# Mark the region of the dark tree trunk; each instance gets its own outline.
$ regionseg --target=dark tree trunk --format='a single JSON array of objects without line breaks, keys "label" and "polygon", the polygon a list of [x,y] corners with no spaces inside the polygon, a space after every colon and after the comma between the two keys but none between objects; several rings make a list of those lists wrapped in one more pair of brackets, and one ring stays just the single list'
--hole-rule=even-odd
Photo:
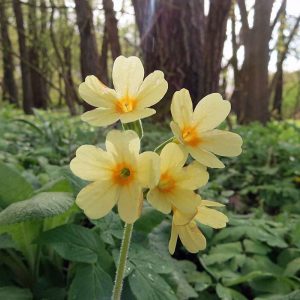
[{"label": "dark tree trunk", "polygon": [[273,112],[278,120],[282,118],[282,108],[283,86],[283,60],[284,52],[285,40],[285,36],[284,32],[286,24],[286,0],[283,0],[283,4],[282,9],[279,16],[280,23],[278,31],[277,50],[277,68],[276,72],[277,74],[277,78],[275,88],[273,104]]},{"label": "dark tree trunk", "polygon": [[[107,74],[101,69],[100,58],[98,52],[95,33],[93,21],[93,16],[92,9],[90,5],[88,0],[75,0],[76,7],[77,24],[79,29],[80,35],[80,59],[82,80],[84,80],[86,76],[90,75],[94,75],[104,82],[107,82]],[[83,104],[86,111],[94,108],[85,102]]]},{"label": "dark tree trunk", "polygon": [[249,28],[245,15],[245,5],[244,0],[239,0],[239,4],[241,12],[243,28],[243,38],[245,53],[244,61],[241,69],[239,73],[239,79],[235,86],[238,91],[234,103],[238,103],[238,121],[241,123],[248,123],[256,120],[265,123],[269,120],[269,112],[268,108],[269,104],[268,77],[269,49],[269,43],[271,36],[271,31],[270,20],[272,8],[274,0],[255,1],[254,12],[254,23],[252,28]]},{"label": "dark tree trunk", "polygon": [[27,3],[29,3],[28,26],[31,43],[29,47],[29,51],[28,55],[30,64],[31,84],[33,99],[33,106],[37,108],[41,108],[46,109],[47,107],[47,102],[48,98],[46,84],[44,79],[37,70],[41,70],[42,71],[41,67],[39,45],[40,41],[38,33],[39,32],[37,24],[37,16],[36,12],[37,6],[36,0],[31,0]]},{"label": "dark tree trunk", "polygon": [[3,69],[3,89],[5,97],[3,98],[7,98],[10,103],[18,105],[18,96],[17,87],[14,76],[14,65],[12,53],[12,44],[9,36],[8,27],[8,19],[6,13],[6,9],[4,1],[0,1],[0,23],[2,51]]},{"label": "dark tree trunk", "polygon": [[93,16],[92,9],[89,4],[89,0],[75,0],[76,8],[77,22],[80,34],[80,55],[81,69],[82,79],[84,80],[86,76],[91,75],[96,75],[101,81],[101,78],[106,77],[106,74],[103,74],[100,64],[100,58],[98,52],[93,21]]},{"label": "dark tree trunk", "polygon": [[199,92],[198,97],[201,98],[210,93],[219,91],[219,79],[221,68],[221,62],[223,54],[223,48],[226,36],[226,27],[231,5],[231,0],[211,0],[210,3],[209,14],[207,19],[205,33],[204,54],[204,67],[201,73],[199,84]]},{"label": "dark tree trunk", "polygon": [[107,32],[107,36],[111,51],[112,57],[114,59],[121,55],[121,47],[120,45],[118,32],[117,21],[114,10],[113,5],[113,1],[111,0],[103,0],[103,5],[105,16],[105,29]]},{"label": "dark tree trunk", "polygon": [[[53,26],[54,24],[54,19],[55,7],[53,1],[54,0],[50,0],[51,6],[52,4],[52,9],[50,19],[50,36],[51,40],[56,56],[58,67],[59,73],[64,82],[65,90],[65,99],[71,115],[76,115],[76,110],[75,103],[76,99],[79,102],[77,94],[75,89],[73,80],[72,76],[71,59],[71,46],[72,36],[69,32],[68,37],[63,37],[64,43],[63,50],[63,54],[61,54],[56,38]],[[68,27],[67,15],[62,15],[61,18],[62,17]],[[67,44],[67,40],[71,36],[71,40]]]},{"label": "dark tree trunk", "polygon": [[18,38],[19,49],[20,57],[20,61],[22,80],[23,102],[22,104],[24,112],[27,114],[32,114],[32,105],[33,107],[32,98],[31,80],[30,73],[30,69],[27,62],[29,61],[28,56],[28,51],[26,43],[25,30],[22,10],[20,0],[13,0],[13,7],[16,21]]},{"label": "dark tree trunk", "polygon": [[175,91],[186,87],[191,93],[193,100],[197,101],[198,91],[198,85],[203,67],[203,50],[205,21],[204,10],[204,0],[192,0],[188,1],[176,0],[159,0],[155,1],[145,0],[133,0],[137,23],[140,34],[142,52],[144,60],[146,75],[158,68],[163,71],[169,84],[168,92],[164,100],[160,101],[157,106],[161,118],[166,117],[164,115],[169,108],[170,99]]}]

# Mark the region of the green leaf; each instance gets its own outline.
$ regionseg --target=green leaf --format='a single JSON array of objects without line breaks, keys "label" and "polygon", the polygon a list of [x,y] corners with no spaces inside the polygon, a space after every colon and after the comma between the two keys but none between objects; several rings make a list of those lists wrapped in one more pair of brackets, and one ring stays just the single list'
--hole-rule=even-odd
[{"label": "green leaf", "polygon": [[0,299],[11,300],[32,300],[33,298],[33,297],[29,289],[24,289],[13,286],[7,286],[3,287],[0,287]]},{"label": "green leaf", "polygon": [[151,207],[146,207],[143,209],[143,213],[142,215],[136,222],[134,226],[135,231],[141,231],[147,234],[149,233],[165,219],[165,215]]},{"label": "green leaf", "polygon": [[300,290],[296,290],[288,294],[284,295],[283,294],[279,295],[271,295],[259,297],[257,297],[253,300],[299,300],[300,298]]},{"label": "green leaf", "polygon": [[35,261],[36,245],[33,244],[33,242],[39,235],[41,231],[42,227],[42,221],[28,221],[24,222],[15,224],[0,226],[0,233],[8,233],[12,238],[18,250],[21,251],[28,261],[30,266],[33,268],[34,262]]},{"label": "green leaf", "polygon": [[136,268],[129,276],[129,284],[131,289],[137,300],[176,300],[178,299],[175,295],[174,291],[171,288],[161,276],[149,269],[148,270]]},{"label": "green leaf", "polygon": [[20,201],[25,199],[29,197],[33,194],[33,189],[31,185],[20,175],[20,173],[14,170],[3,163],[0,162],[0,205],[1,209],[6,207],[12,203]]},{"label": "green leaf", "polygon": [[110,300],[112,292],[113,286],[112,280],[110,276],[101,268],[99,264],[77,264],[75,272],[75,276],[71,284],[68,297],[69,300],[81,300],[85,299],[92,300]]},{"label": "green leaf", "polygon": [[267,246],[258,241],[254,241],[247,239],[246,238],[243,242],[246,254],[247,253],[251,253],[265,255],[269,252],[270,252],[271,249]]},{"label": "green leaf", "polygon": [[74,201],[73,197],[68,193],[54,193],[42,193],[35,196],[30,199],[18,202],[12,204],[2,211],[0,213],[0,225],[4,225],[18,223],[23,222],[29,220],[34,220],[41,219],[57,215],[63,213],[69,209],[73,205]]},{"label": "green leaf", "polygon": [[0,249],[2,249],[15,248],[16,246],[14,242],[9,234],[5,233],[5,234],[0,235]]},{"label": "green leaf", "polygon": [[232,289],[228,288],[225,287],[220,284],[217,284],[216,290],[217,294],[220,298],[220,299],[225,300],[247,300],[247,298],[240,293]]},{"label": "green leaf", "polygon": [[97,220],[91,220],[91,221],[96,227],[100,228],[101,232],[100,235],[103,241],[111,245],[115,245],[115,243],[113,237],[117,238],[118,240],[122,239],[123,234],[123,230],[122,223],[118,215],[112,211],[109,214],[102,218]]},{"label": "green leaf", "polygon": [[271,275],[272,274],[264,272],[258,271],[254,271],[245,275],[239,276],[235,277],[237,278],[227,279],[223,279],[222,281],[224,285],[228,287],[228,286],[232,286],[237,285],[242,283],[251,281],[256,278],[259,277]]},{"label": "green leaf", "polygon": [[300,257],[298,258],[297,258],[288,263],[288,264],[284,272],[284,275],[289,276],[293,276],[297,274],[300,270]]},{"label": "green leaf", "polygon": [[98,235],[90,229],[78,225],[72,224],[67,224],[43,233],[37,242],[44,244],[50,244],[58,254],[65,259],[76,262],[95,263],[99,260],[101,261],[101,265],[104,269],[108,269],[111,266],[112,260],[110,256],[105,249],[103,243]]}]

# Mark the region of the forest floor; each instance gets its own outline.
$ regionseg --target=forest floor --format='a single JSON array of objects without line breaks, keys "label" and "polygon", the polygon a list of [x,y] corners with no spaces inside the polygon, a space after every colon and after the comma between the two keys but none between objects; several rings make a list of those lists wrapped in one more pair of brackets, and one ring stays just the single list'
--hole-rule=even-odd
[{"label": "forest floor", "polygon": [[[279,300],[300,298],[300,192],[300,124],[294,121],[269,122],[265,128],[259,124],[236,126],[232,129],[241,135],[244,141],[242,155],[236,158],[224,159],[226,170],[209,170],[210,182],[198,192],[204,198],[218,201],[227,205],[225,211],[230,221],[228,227],[218,231],[201,225],[208,242],[207,249],[197,254],[188,254],[183,247],[178,246],[174,256],[169,255],[167,246],[170,232],[170,219],[155,211],[146,202],[142,218],[136,222],[125,282],[124,299],[234,299]],[[0,112],[0,157],[0,279],[0,299],[16,298],[21,299],[64,299],[67,294],[73,299],[96,299],[96,294],[104,299],[110,295],[122,232],[122,224],[114,212],[93,224],[73,205],[74,197],[85,183],[71,174],[68,165],[78,147],[83,144],[96,144],[102,147],[107,129],[95,129],[84,123],[78,117],[70,118],[67,114],[36,111],[35,116],[25,116],[18,110],[3,107]],[[144,127],[143,150],[152,150],[162,142],[172,136],[168,124],[155,125],[145,122]],[[54,198],[59,200],[53,207],[49,203]],[[35,208],[39,202],[39,211]]]}]

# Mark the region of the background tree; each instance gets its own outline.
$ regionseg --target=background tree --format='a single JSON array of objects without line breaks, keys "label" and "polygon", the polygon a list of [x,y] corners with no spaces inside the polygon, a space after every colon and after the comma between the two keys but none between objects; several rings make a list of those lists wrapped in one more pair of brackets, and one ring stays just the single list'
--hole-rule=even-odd
[{"label": "background tree", "polygon": [[8,29],[8,18],[6,12],[6,7],[4,2],[0,0],[0,27],[1,41],[0,41],[2,48],[3,73],[3,90],[4,98],[7,98],[10,103],[14,104],[18,104],[18,94],[17,87],[14,76],[14,63],[12,53],[12,45]]}]

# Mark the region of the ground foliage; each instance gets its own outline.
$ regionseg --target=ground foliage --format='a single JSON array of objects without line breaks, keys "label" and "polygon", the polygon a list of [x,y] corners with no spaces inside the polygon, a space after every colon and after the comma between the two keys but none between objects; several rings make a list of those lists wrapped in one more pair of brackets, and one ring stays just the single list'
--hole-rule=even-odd
[{"label": "ground foliage", "polygon": [[[143,215],[136,223],[126,273],[123,299],[163,300],[174,299],[224,299],[241,300],[245,299],[268,300],[300,299],[300,224],[299,183],[300,127],[294,122],[273,122],[264,127],[258,124],[234,128],[244,139],[244,153],[238,158],[224,160],[227,166],[226,171],[210,170],[211,182],[199,193],[209,199],[217,200],[226,204],[230,221],[228,227],[219,231],[201,225],[208,240],[208,248],[196,255],[189,254],[179,244],[173,258],[169,254],[167,248],[170,231],[170,219],[145,204]],[[36,111],[34,116],[26,117],[15,110],[8,108],[1,110],[0,122],[0,183],[0,299],[73,299],[77,300],[110,299],[123,226],[117,214],[113,212],[101,219],[93,222],[87,220],[74,203],[75,196],[86,183],[70,173],[68,164],[78,146],[86,143],[103,145],[105,129],[93,129],[76,118],[70,118],[62,113],[42,112]],[[145,134],[143,142],[145,149],[152,149],[171,135],[168,126],[145,124]]]}]

